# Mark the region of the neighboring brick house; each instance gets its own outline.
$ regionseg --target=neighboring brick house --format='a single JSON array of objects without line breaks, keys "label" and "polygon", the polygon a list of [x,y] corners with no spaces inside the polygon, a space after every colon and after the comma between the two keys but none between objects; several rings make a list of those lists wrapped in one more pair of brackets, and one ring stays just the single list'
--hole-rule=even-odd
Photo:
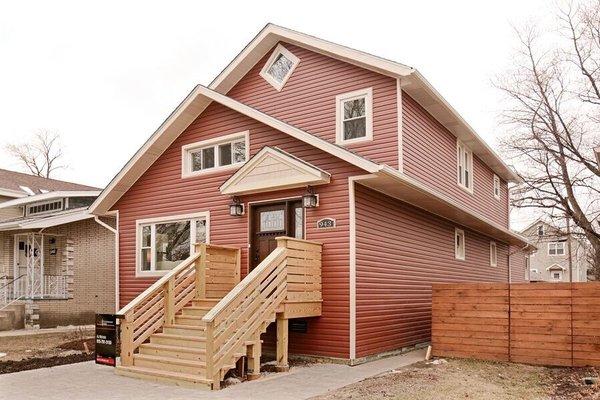
[{"label": "neighboring brick house", "polygon": [[[298,302],[292,317],[278,310],[277,334],[286,344],[276,347],[287,355],[287,318],[300,318],[288,338],[291,353],[336,358],[353,365],[381,354],[429,342],[431,330],[431,283],[436,282],[522,282],[526,279],[525,260],[527,241],[509,228],[508,183],[519,178],[414,68],[281,27],[268,24],[208,87],[198,85],[112,180],[90,209],[98,216],[118,214],[119,262],[119,303],[125,326],[145,326],[136,330],[124,329],[125,356],[122,372],[159,379],[205,383],[218,387],[219,376],[202,377],[205,363],[177,360],[188,353],[190,343],[207,340],[200,328],[177,324],[203,323],[202,314],[222,312],[216,301],[229,305],[232,318],[244,312],[230,303],[267,268],[278,253],[277,235],[322,244],[322,258],[294,260],[309,270],[309,275],[290,277],[287,285],[294,290],[306,286],[322,291],[322,300]],[[247,277],[226,298],[197,298],[198,307],[184,311],[195,314],[172,317],[185,303],[172,306],[174,291],[204,290],[206,285],[230,279],[217,277],[203,283],[201,275],[212,266],[202,257],[191,289],[178,277],[176,288],[164,286],[199,253],[194,244],[204,242],[223,247],[217,257],[234,260],[226,254],[232,248],[241,249],[241,275]],[[251,345],[251,359],[256,357],[256,336],[231,351],[225,370]],[[305,242],[288,251],[297,257],[303,248],[317,258],[317,244]],[[264,337],[266,346],[272,345],[276,330],[271,326]],[[166,307],[142,308],[132,315],[135,306],[160,302]],[[253,322],[254,327],[266,326],[276,317],[269,314],[266,320]],[[219,343],[237,343],[247,332]],[[196,371],[194,376],[173,371]],[[148,322],[132,319],[153,316]],[[162,311],[169,323],[161,325]],[[165,297],[149,300],[156,292]]]},{"label": "neighboring brick house", "polygon": [[[569,282],[569,256],[573,264],[572,278],[573,282],[586,282],[589,265],[587,258],[585,241],[581,239],[576,238],[572,233],[570,238],[564,230],[546,222],[541,219],[538,219],[520,232],[533,244],[537,247],[537,251],[531,253],[529,257],[530,281],[536,281],[559,282]],[[569,240],[571,244],[572,255],[569,255],[568,245]]]},{"label": "neighboring brick house", "polygon": [[[0,169],[0,257],[0,329],[11,328],[9,310],[19,313],[22,308],[16,305],[28,302],[26,324],[30,326],[50,327],[61,325],[93,323],[95,313],[109,313],[115,310],[115,234],[113,230],[117,221],[112,217],[105,217],[97,221],[87,210],[101,190],[92,187]],[[11,327],[19,328],[20,323]]]}]

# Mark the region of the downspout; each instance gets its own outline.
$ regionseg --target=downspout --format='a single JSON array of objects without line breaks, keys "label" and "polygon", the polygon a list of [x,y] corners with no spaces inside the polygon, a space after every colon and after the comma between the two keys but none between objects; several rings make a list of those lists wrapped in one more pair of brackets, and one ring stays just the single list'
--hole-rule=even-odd
[{"label": "downspout", "polygon": [[100,220],[98,216],[94,216],[94,221],[98,223],[100,225],[104,227],[109,230],[116,235],[117,233],[117,229],[114,228],[104,222]]}]

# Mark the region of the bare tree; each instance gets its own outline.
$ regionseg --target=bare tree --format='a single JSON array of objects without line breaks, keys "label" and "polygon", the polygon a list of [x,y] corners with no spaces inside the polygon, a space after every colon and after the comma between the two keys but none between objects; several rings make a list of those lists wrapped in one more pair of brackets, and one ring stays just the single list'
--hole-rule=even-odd
[{"label": "bare tree", "polygon": [[34,135],[32,139],[28,142],[16,144],[10,144],[6,146],[7,152],[20,161],[21,164],[34,175],[42,177],[49,178],[54,171],[61,168],[65,168],[65,166],[60,164],[63,154],[60,144],[60,138],[59,134],[43,131]]},{"label": "bare tree", "polygon": [[595,160],[593,148],[600,144],[600,1],[596,1],[560,10],[557,15],[557,29],[545,30],[544,34],[535,26],[530,26],[517,32],[520,50],[515,58],[515,66],[498,79],[495,85],[507,95],[507,104],[503,116],[510,129],[501,141],[504,153],[519,169],[523,183],[514,190],[513,206],[540,209],[549,217],[563,221],[566,217],[573,221],[575,234],[585,237],[590,244],[593,274],[600,279],[600,229],[598,222],[600,211],[600,170]]}]

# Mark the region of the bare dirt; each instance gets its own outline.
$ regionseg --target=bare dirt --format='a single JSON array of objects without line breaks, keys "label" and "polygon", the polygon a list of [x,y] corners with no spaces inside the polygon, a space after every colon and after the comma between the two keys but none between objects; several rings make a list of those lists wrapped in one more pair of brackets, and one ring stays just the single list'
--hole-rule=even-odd
[{"label": "bare dirt", "polygon": [[48,333],[7,337],[0,337],[0,353],[7,353],[4,357],[0,358],[0,374],[9,373],[33,369],[93,360],[94,356],[94,347],[93,330],[79,330],[70,332]]},{"label": "bare dirt", "polygon": [[590,376],[599,377],[600,371],[593,368],[552,368],[528,365],[467,360],[448,359],[438,365],[427,362],[423,362],[353,384],[314,399],[323,400],[354,399],[433,400],[483,399],[488,400],[551,400],[600,400],[600,384],[588,385],[583,383],[582,378]]}]

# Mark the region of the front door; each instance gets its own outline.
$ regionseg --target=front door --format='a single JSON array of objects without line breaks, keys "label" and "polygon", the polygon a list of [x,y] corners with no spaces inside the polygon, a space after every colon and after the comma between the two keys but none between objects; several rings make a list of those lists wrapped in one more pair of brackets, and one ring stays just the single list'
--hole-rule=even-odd
[{"label": "front door", "polygon": [[304,238],[304,209],[302,208],[301,201],[293,200],[265,205],[261,205],[252,207],[251,216],[251,238],[250,265],[250,271],[254,268],[272,252],[277,246],[276,238],[282,236],[288,236],[298,238]]}]

